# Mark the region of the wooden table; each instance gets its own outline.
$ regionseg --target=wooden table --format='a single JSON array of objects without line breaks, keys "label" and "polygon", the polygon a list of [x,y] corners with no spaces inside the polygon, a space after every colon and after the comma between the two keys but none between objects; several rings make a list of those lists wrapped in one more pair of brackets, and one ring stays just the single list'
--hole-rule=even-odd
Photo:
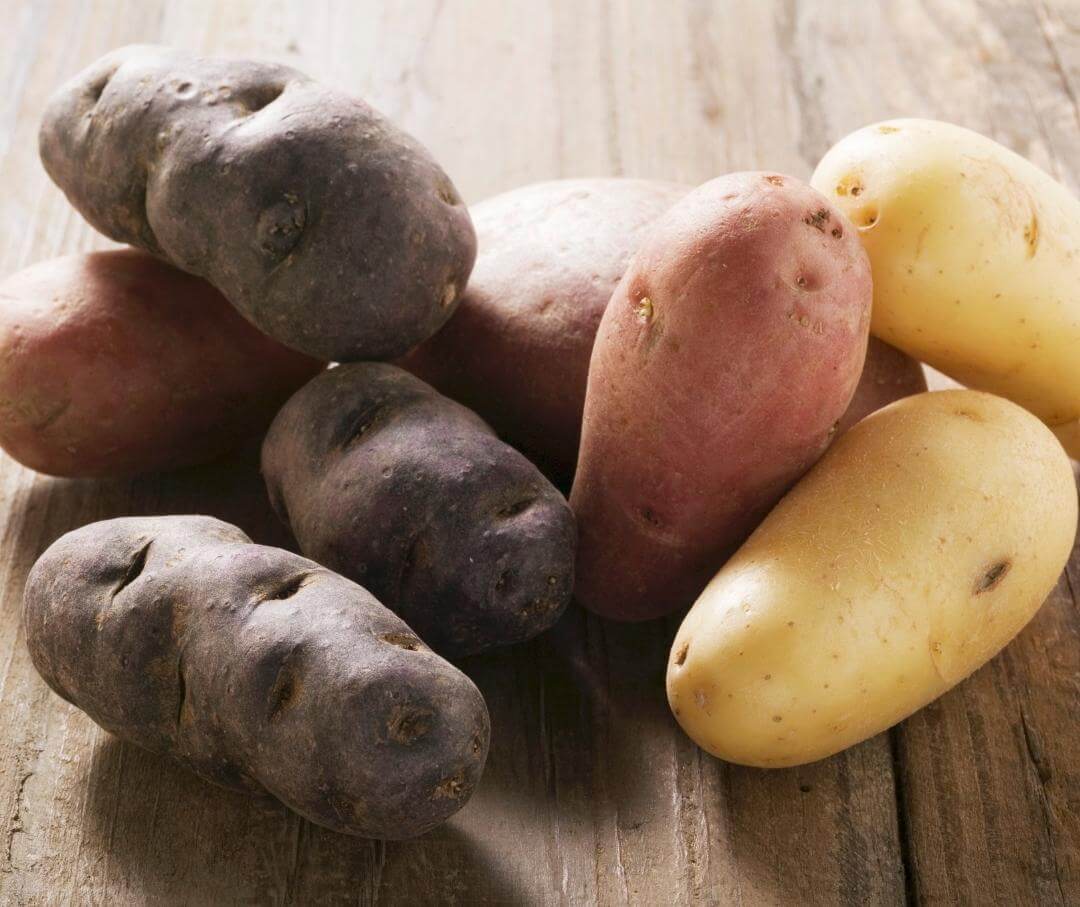
[{"label": "wooden table", "polygon": [[[6,904],[457,903],[751,904],[1080,903],[1080,552],[1031,626],[1000,656],[951,693],[886,734],[818,764],[770,773],[727,765],[701,754],[675,727],[663,699],[663,670],[674,623],[619,627],[572,611],[555,631],[539,641],[465,663],[491,704],[493,740],[488,770],[473,801],[446,826],[419,840],[386,844],[340,836],[203,783],[166,761],[117,742],[47,690],[30,665],[18,621],[22,585],[33,559],[58,535],[85,522],[123,514],[203,511],[238,523],[258,541],[289,544],[268,510],[250,449],[228,462],[176,475],[112,482],[50,480],[0,461],[0,901]],[[58,83],[110,48],[139,40],[284,61],[364,96],[429,145],[470,201],[539,179],[585,175],[632,175],[700,182],[728,170],[767,167],[806,177],[829,143],[866,122],[901,114],[939,117],[976,128],[1028,156],[1077,190],[1080,161],[1080,6],[1067,0],[972,2],[542,2],[283,2],[0,0],[0,273],[70,251],[104,246],[47,180],[36,158],[36,129],[44,100]]]}]

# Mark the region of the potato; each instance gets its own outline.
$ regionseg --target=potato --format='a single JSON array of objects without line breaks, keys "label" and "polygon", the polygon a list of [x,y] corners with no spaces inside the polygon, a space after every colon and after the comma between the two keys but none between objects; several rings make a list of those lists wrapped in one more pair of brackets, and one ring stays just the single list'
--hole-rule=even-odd
[{"label": "potato", "polygon": [[690,604],[728,554],[823,451],[858,382],[867,342],[871,293],[869,265],[851,226],[817,193],[796,179],[769,173],[737,173],[704,184],[670,209],[639,249],[604,314],[591,359],[579,461],[571,498],[579,529],[576,596],[584,606],[604,616],[630,620],[654,618]]},{"label": "potato", "polygon": [[484,699],[469,679],[428,649],[405,624],[359,586],[291,552],[253,544],[238,528],[206,516],[118,518],[85,526],[62,537],[43,554],[29,574],[24,601],[25,636],[35,666],[50,687],[114,735],[154,752],[171,756],[207,780],[226,787],[271,796],[315,823],[349,834],[396,839],[420,834],[446,819],[467,801],[482,771],[488,747],[489,721]]},{"label": "potato", "polygon": [[323,360],[396,358],[436,331],[451,314],[466,283],[475,255],[475,233],[456,189],[425,149],[363,102],[319,84],[293,69],[268,63],[207,59],[160,46],[128,46],[106,55],[59,89],[47,105],[40,131],[40,155],[47,172],[90,224],[110,238],[145,249],[212,283],[257,327],[283,344]]},{"label": "potato", "polygon": [[557,481],[569,485],[577,455],[590,354],[601,316],[634,251],[660,215],[690,189],[679,184],[635,179],[577,179],[538,183],[507,192],[473,206],[470,212],[479,237],[480,254],[459,308],[444,328],[398,363],[445,394],[477,412],[508,442],[523,451]]},{"label": "potato", "polygon": [[841,434],[867,415],[896,400],[927,390],[926,378],[920,364],[903,353],[874,337],[870,337],[867,349],[865,364],[853,397],[837,427],[837,435]]},{"label": "potato", "polygon": [[526,639],[553,625],[567,605],[573,588],[574,522],[566,500],[521,454],[499,440],[479,417],[404,371],[388,364],[358,363],[330,369],[296,393],[279,413],[264,441],[261,464],[273,507],[292,530],[305,554],[361,583],[410,624],[430,646],[446,656],[459,656]]},{"label": "potato", "polygon": [[826,757],[888,728],[951,688],[998,652],[1030,620],[1053,587],[1070,554],[1077,525],[1077,492],[1068,458],[1050,431],[1022,408],[991,394],[962,390],[921,394],[903,399],[866,418],[843,436],[776,508],[705,589],[677,632],[668,669],[668,699],[679,724],[701,747],[726,760],[762,767],[792,766]]},{"label": "potato", "polygon": [[208,284],[136,250],[117,250],[44,261],[0,282],[0,446],[21,463],[43,473],[68,476],[105,476],[161,470],[209,460],[267,427],[281,403],[324,365],[280,346],[253,328]]},{"label": "potato", "polygon": [[826,154],[811,181],[856,224],[872,265],[874,285],[873,333],[964,384],[1005,396],[1029,409],[1056,430],[1072,455],[1080,457],[1080,299],[1072,290],[1080,281],[1080,201],[1033,164],[981,135],[944,123],[909,118],[873,125],[847,136]]}]

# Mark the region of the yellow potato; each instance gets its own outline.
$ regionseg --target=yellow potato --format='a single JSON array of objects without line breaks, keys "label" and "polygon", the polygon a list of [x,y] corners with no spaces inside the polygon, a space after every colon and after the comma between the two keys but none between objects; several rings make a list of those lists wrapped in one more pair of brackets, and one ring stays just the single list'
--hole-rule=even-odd
[{"label": "yellow potato", "polygon": [[1068,558],[1077,527],[1077,491],[1068,459],[1051,432],[1029,413],[1002,398],[973,390],[922,393],[893,403],[850,429],[773,511],[709,584],[684,620],[673,645],[667,676],[668,701],[680,725],[703,749],[730,761],[764,767],[792,766],[823,758],[884,730],[942,694],[996,654],[1030,620],[1053,587]]},{"label": "yellow potato", "polygon": [[844,138],[826,154],[812,177],[812,185],[837,204],[855,224],[871,260],[874,285],[872,333],[965,384],[1005,396],[1031,410],[1053,428],[1072,456],[1080,458],[1080,200],[1029,161],[975,132],[944,123],[903,118],[867,127]]}]

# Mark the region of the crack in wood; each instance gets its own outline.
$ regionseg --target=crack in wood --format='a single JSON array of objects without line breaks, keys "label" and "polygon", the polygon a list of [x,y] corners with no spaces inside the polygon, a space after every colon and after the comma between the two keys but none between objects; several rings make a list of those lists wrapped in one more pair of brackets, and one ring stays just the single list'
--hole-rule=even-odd
[{"label": "crack in wood", "polygon": [[25,789],[30,778],[35,774],[35,770],[30,769],[24,771],[20,776],[16,786],[13,809],[5,836],[4,856],[3,863],[0,867],[0,872],[9,873],[14,872],[13,855],[14,837],[24,831],[23,816]]},{"label": "crack in wood", "polygon": [[1044,829],[1047,839],[1049,853],[1053,866],[1055,880],[1062,904],[1068,903],[1063,886],[1061,867],[1058,860],[1055,844],[1056,837],[1054,833],[1052,808],[1046,787],[1052,777],[1053,773],[1045,752],[1041,736],[1028,720],[1026,708],[1020,703],[1019,708],[1020,722],[1025,751],[1038,781],[1038,793],[1043,816]]},{"label": "crack in wood", "polygon": [[898,838],[900,847],[900,857],[905,901],[906,905],[918,905],[920,901],[917,885],[917,876],[912,845],[912,839],[907,804],[907,796],[901,740],[902,726],[896,725],[887,732],[892,763],[893,784],[896,809]]}]

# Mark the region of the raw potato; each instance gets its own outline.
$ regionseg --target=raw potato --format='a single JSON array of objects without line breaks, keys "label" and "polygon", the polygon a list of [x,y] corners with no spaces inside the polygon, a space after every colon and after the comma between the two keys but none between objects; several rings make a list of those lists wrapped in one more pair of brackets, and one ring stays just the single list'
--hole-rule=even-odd
[{"label": "raw potato", "polygon": [[901,398],[926,391],[927,385],[925,375],[920,364],[905,354],[874,337],[870,337],[867,349],[865,364],[853,397],[837,427],[837,435],[842,434],[867,415]]},{"label": "raw potato", "polygon": [[277,416],[264,442],[262,464],[271,501],[308,556],[358,581],[404,618],[436,652],[456,657],[523,640],[551,627],[568,604],[573,587],[574,521],[565,499],[521,454],[499,440],[479,417],[399,368],[379,363],[358,363],[330,369],[296,393]]},{"label": "raw potato", "polygon": [[90,224],[112,239],[138,246],[212,282],[254,325],[283,344],[324,360],[394,358],[431,335],[449,318],[467,281],[475,255],[475,235],[467,212],[450,180],[421,145],[360,100],[323,86],[291,68],[266,63],[202,58],[164,47],[135,45],[107,54],[58,90],[47,105],[40,132],[40,154],[46,170]]},{"label": "raw potato", "polygon": [[1077,526],[1077,491],[1068,459],[1051,432],[1026,410],[991,394],[963,390],[921,394],[900,401],[868,417],[845,434],[783,500],[706,588],[676,635],[668,670],[668,700],[683,729],[708,752],[733,762],[766,767],[791,766],[826,757],[886,729],[945,692],[991,658],[1025,626],[1053,588],[1070,554]]},{"label": "raw potato", "polygon": [[[462,302],[450,322],[399,364],[483,417],[502,438],[530,456],[559,485],[569,485],[577,457],[590,356],[601,317],[632,256],[658,219],[690,189],[681,184],[632,179],[580,179],[538,183],[504,193],[473,206],[470,212],[479,237],[480,252]],[[874,338],[867,349],[866,364],[852,402],[839,424],[840,432],[870,412],[900,397],[927,390],[919,363]]]},{"label": "raw potato", "polygon": [[399,363],[443,393],[477,412],[507,441],[527,454],[557,481],[569,485],[577,455],[590,354],[601,316],[632,255],[659,217],[690,189],[679,184],[635,179],[577,179],[538,183],[509,191],[473,206],[470,211],[479,239],[480,253],[461,304],[446,326]]},{"label": "raw potato", "polygon": [[695,190],[667,212],[638,251],[603,316],[590,366],[579,462],[571,498],[579,529],[576,596],[584,606],[602,615],[631,621],[656,617],[689,605],[725,558],[825,448],[853,395],[865,357],[871,295],[869,264],[851,227],[823,197],[796,179],[769,173],[738,173],[716,179]]},{"label": "raw potato", "polygon": [[1080,202],[1052,178],[1021,157],[977,133],[944,123],[914,119],[891,121],[863,128],[840,141],[821,161],[811,181],[856,224],[873,266],[874,292],[872,329],[877,336],[967,385],[1003,395],[1029,409],[1051,426],[1074,457],[1080,457],[1080,301],[1074,289],[1080,282]]},{"label": "raw potato", "polygon": [[66,534],[45,552],[29,574],[24,601],[25,636],[35,667],[52,689],[121,739],[176,759],[207,780],[229,788],[270,795],[315,823],[349,834],[396,839],[420,834],[446,819],[468,800],[484,766],[490,725],[484,701],[471,680],[429,650],[405,624],[359,586],[293,553],[253,544],[238,528],[205,516],[109,519]]},{"label": "raw potato", "polygon": [[324,365],[281,346],[251,327],[210,284],[130,248],[43,261],[0,282],[0,445],[15,459],[39,472],[68,476],[120,475],[168,469],[214,459],[245,438],[265,430],[282,402]]}]

